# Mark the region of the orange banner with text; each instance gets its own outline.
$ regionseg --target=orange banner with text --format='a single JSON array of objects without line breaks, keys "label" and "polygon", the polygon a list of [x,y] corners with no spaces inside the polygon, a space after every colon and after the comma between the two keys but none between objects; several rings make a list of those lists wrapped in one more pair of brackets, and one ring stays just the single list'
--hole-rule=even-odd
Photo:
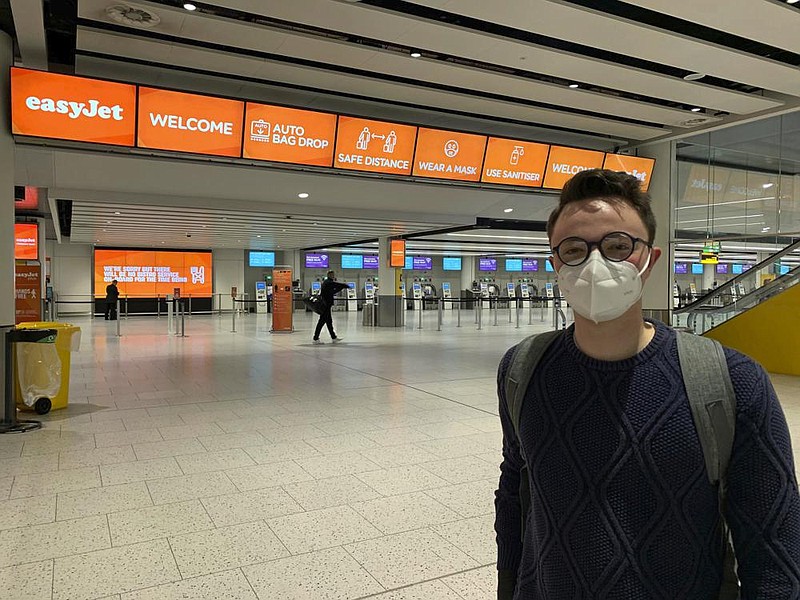
[{"label": "orange banner with text", "polygon": [[340,116],[336,142],[335,167],[344,169],[402,175],[411,175],[417,127],[387,122]]},{"label": "orange banner with text", "polygon": [[14,230],[14,258],[20,260],[38,260],[38,225],[35,223],[15,223]]},{"label": "orange banner with text", "polygon": [[500,138],[489,137],[481,178],[482,182],[533,187],[542,187],[546,163],[550,145]]},{"label": "orange banner with text", "polygon": [[11,68],[11,105],[13,134],[125,146],[133,146],[136,126],[136,89],[134,85],[123,84],[19,68]]},{"label": "orange banner with text", "polygon": [[41,265],[15,265],[15,324],[24,322],[41,321],[42,317],[41,312],[42,303],[41,294]]},{"label": "orange banner with text", "polygon": [[600,151],[585,150],[567,147],[551,146],[543,187],[548,188],[561,189],[568,180],[576,174],[582,171],[602,167],[605,154]]},{"label": "orange banner with text", "polygon": [[247,102],[246,107],[243,157],[262,160],[327,167],[332,167],[334,139],[336,131],[336,115]]},{"label": "orange banner with text", "polygon": [[241,157],[243,111],[245,102],[143,87],[139,87],[139,96],[137,146],[146,148],[235,157]]},{"label": "orange banner with text", "polygon": [[390,240],[390,262],[389,266],[395,268],[404,268],[405,262],[406,244],[405,240]]},{"label": "orange banner with text", "polygon": [[119,293],[123,296],[152,298],[172,294],[177,287],[181,290],[181,296],[208,297],[212,296],[212,252],[199,252],[96,249],[94,257],[94,289],[96,297],[105,297],[107,287],[115,278],[118,282]]},{"label": "orange banner with text", "polygon": [[292,281],[292,269],[277,267],[272,271],[273,283],[272,308],[272,332],[293,332],[293,304]]},{"label": "orange banner with text", "polygon": [[647,191],[649,187],[655,162],[654,159],[614,154],[606,154],[603,168],[612,170],[625,172],[639,179],[642,191]]},{"label": "orange banner with text", "polygon": [[414,164],[413,175],[425,177],[476,182],[480,180],[482,162],[487,140],[486,136],[448,131],[423,128],[419,128]]}]

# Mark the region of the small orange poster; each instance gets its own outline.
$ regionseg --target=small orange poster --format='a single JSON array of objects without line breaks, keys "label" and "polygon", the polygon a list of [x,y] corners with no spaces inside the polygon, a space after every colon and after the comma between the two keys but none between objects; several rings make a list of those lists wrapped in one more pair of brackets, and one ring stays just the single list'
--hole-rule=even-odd
[{"label": "small orange poster", "polygon": [[248,102],[246,106],[245,131],[243,157],[252,159],[327,167],[331,167],[333,160],[333,143],[336,130],[336,114],[323,113]]},{"label": "small orange poster", "polygon": [[18,324],[22,322],[41,321],[42,317],[41,310],[41,267],[37,265],[17,265],[15,267],[15,322]]},{"label": "small orange poster", "polygon": [[417,146],[414,159],[413,175],[425,177],[476,182],[480,180],[481,169],[487,140],[486,136],[448,131],[420,128],[418,135]]},{"label": "small orange poster", "polygon": [[390,267],[403,269],[405,262],[406,244],[405,240],[391,240],[390,245]]},{"label": "small orange poster", "polygon": [[603,152],[556,146],[551,146],[544,182],[544,188],[560,189],[576,174],[582,171],[602,167],[605,156]]},{"label": "small orange poster", "polygon": [[625,172],[637,178],[641,183],[641,188],[644,192],[648,190],[655,162],[654,159],[614,154],[606,154],[606,156],[603,168],[612,170]]},{"label": "small orange poster", "polygon": [[35,223],[15,223],[14,258],[20,260],[38,260],[38,225]]},{"label": "small orange poster", "polygon": [[271,332],[275,333],[282,332],[289,333],[293,332],[293,303],[292,280],[292,270],[285,267],[274,267],[273,272],[272,318],[272,327]]},{"label": "small orange poster", "polygon": [[549,151],[549,145],[501,138],[489,137],[488,144],[481,178],[482,182],[535,187],[542,187],[547,158]]},{"label": "small orange poster", "polygon": [[417,127],[413,126],[344,116],[340,116],[336,143],[335,168],[402,175],[410,175],[411,171]]}]

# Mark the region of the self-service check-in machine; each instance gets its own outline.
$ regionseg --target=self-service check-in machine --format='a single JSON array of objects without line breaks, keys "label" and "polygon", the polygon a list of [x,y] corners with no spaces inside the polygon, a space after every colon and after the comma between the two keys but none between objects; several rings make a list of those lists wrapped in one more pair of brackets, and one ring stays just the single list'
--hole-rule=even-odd
[{"label": "self-service check-in machine", "polygon": [[509,299],[515,299],[516,297],[516,287],[514,283],[513,282],[509,282],[508,284],[507,282],[507,291]]},{"label": "self-service check-in machine", "polygon": [[[442,282],[442,297],[445,299],[451,299],[452,295],[451,284],[448,282]],[[453,308],[453,303],[449,302],[444,304],[444,308]]]},{"label": "self-service check-in machine", "polygon": [[740,297],[744,297],[747,293],[745,284],[741,282],[740,282],[735,285],[738,289],[739,298]]},{"label": "self-service check-in machine", "polygon": [[412,282],[412,288],[413,306],[414,310],[422,310],[422,305],[423,297],[422,286],[420,282]]},{"label": "self-service check-in machine", "polygon": [[680,304],[680,296],[681,292],[680,287],[677,283],[673,283],[673,308],[679,308]]},{"label": "self-service check-in machine", "polygon": [[313,281],[311,285],[311,295],[318,295],[321,291],[321,282],[319,281]]},{"label": "self-service check-in machine", "polygon": [[375,287],[372,281],[366,281],[364,285],[365,301],[368,304],[374,304],[375,296]]},{"label": "self-service check-in machine", "polygon": [[545,285],[545,294],[548,299],[550,299],[554,298],[554,292],[553,283],[548,281]]},{"label": "self-service check-in machine", "polygon": [[256,314],[264,314],[268,312],[268,305],[267,300],[268,298],[266,281],[256,281],[255,286],[256,294],[255,292],[256,306]]},{"label": "self-service check-in machine", "polygon": [[355,312],[358,310],[357,297],[356,282],[347,282],[348,287],[346,291],[346,310]]},{"label": "self-service check-in machine", "polygon": [[487,282],[480,282],[480,293],[483,298],[488,298],[489,296],[489,287]]},{"label": "self-service check-in machine", "polygon": [[530,298],[530,294],[531,295],[529,286],[527,282],[521,282],[519,285],[519,294],[521,298],[525,299]]}]

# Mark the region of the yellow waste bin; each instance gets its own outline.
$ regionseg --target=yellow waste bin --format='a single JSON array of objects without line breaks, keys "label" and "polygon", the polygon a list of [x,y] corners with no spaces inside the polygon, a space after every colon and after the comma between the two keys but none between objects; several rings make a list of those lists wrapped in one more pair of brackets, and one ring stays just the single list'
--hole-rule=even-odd
[{"label": "yellow waste bin", "polygon": [[[19,370],[15,363],[15,390],[18,407],[23,410],[35,409],[38,414],[46,414],[49,410],[66,408],[68,404],[70,383],[71,357],[71,352],[79,350],[81,331],[79,327],[68,323],[54,322],[27,322],[16,325],[18,329],[52,329],[57,331],[57,337],[55,341],[55,347],[60,364],[60,386],[57,392],[41,399],[37,400],[33,406],[29,406],[24,403],[19,376]],[[47,360],[40,360],[32,366],[32,375],[35,380],[45,381],[52,378],[52,373],[37,373],[36,370],[48,370]]]}]

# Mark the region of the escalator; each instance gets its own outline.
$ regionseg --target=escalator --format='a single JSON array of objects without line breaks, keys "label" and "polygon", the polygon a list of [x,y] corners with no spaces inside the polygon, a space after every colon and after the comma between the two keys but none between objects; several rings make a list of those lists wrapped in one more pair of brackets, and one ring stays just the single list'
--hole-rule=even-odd
[{"label": "escalator", "polygon": [[785,257],[800,258],[800,239],[762,261],[751,268],[689,304],[673,311],[675,326],[686,327],[699,334],[704,334],[714,328],[719,326],[791,288],[800,281],[800,264],[795,264],[784,274],[776,273],[776,264],[780,265]]}]

